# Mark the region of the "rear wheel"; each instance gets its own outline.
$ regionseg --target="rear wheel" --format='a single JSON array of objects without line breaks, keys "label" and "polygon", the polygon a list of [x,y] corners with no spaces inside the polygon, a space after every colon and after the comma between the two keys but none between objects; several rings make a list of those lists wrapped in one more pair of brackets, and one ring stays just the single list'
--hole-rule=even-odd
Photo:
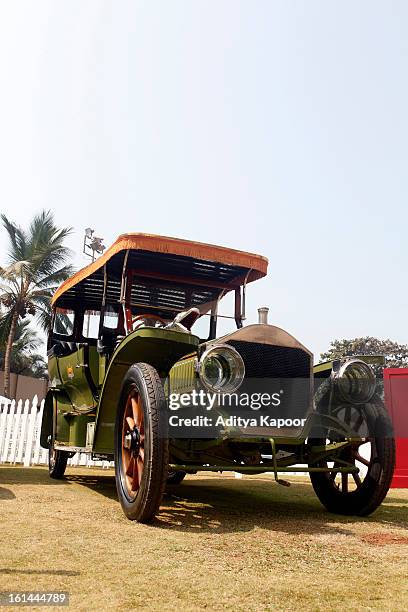
[{"label": "rear wheel", "polygon": [[[395,459],[395,443],[392,434],[392,426],[388,415],[381,401],[377,401],[362,406],[352,405],[341,406],[334,415],[351,427],[356,433],[356,438],[360,435],[364,436],[350,446],[345,448],[335,462],[322,461],[315,465],[322,467],[330,467],[335,470],[329,473],[311,472],[310,476],[313,487],[320,501],[330,512],[346,515],[358,515],[362,516],[370,514],[381,504],[389,489],[394,471]],[[352,474],[336,472],[335,468],[341,465],[341,459],[348,462],[359,468],[359,472]],[[309,443],[326,443],[326,440],[314,440]]]},{"label": "rear wheel", "polygon": [[54,435],[53,437],[52,435],[49,447],[49,457],[48,461],[49,467],[49,474],[51,478],[56,479],[62,479],[64,475],[67,465],[67,461],[70,456],[68,452],[63,451],[55,449]]},{"label": "rear wheel", "polygon": [[185,477],[186,476],[186,472],[181,470],[176,470],[178,471],[169,471],[168,473],[167,480],[167,484],[170,485],[177,485],[181,483]]},{"label": "rear wheel", "polygon": [[124,512],[129,519],[144,522],[152,521],[160,506],[167,477],[168,460],[167,407],[162,384],[157,372],[151,365],[138,363],[130,367],[123,381],[115,428],[115,473],[118,496]]}]

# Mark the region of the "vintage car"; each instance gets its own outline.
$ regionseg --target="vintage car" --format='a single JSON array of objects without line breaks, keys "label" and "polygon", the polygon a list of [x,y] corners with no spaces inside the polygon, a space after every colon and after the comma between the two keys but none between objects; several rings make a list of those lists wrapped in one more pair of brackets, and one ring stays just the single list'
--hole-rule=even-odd
[{"label": "vintage car", "polygon": [[[246,285],[266,275],[268,262],[264,257],[232,249],[172,238],[137,233],[123,235],[98,259],[62,284],[52,299],[53,316],[48,345],[50,389],[46,397],[41,432],[41,445],[49,450],[49,473],[52,478],[63,478],[68,458],[78,452],[87,452],[95,459],[114,460],[118,497],[128,519],[150,522],[158,511],[166,485],[179,484],[187,474],[205,471],[251,474],[272,473],[279,484],[289,485],[279,474],[308,471],[317,496],[329,511],[344,514],[367,515],[377,508],[388,491],[393,472],[395,451],[390,422],[376,389],[378,385],[367,357],[346,359],[313,367],[312,353],[286,331],[267,323],[267,308],[259,308],[259,323],[244,326]],[[220,301],[230,293],[232,313],[221,315]],[[235,329],[217,338],[217,326],[233,324]],[[206,333],[192,333],[193,327]]]}]

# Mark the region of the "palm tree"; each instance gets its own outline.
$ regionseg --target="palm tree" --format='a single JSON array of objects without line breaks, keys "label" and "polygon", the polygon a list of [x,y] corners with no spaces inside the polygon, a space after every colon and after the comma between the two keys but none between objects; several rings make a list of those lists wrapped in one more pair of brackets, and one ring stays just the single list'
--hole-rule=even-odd
[{"label": "palm tree", "polygon": [[[43,340],[39,337],[37,332],[30,327],[30,321],[26,319],[18,322],[16,329],[14,340],[10,357],[10,371],[16,374],[25,374],[37,378],[47,378],[47,366],[43,357],[38,351],[43,344]],[[4,360],[6,341],[0,344],[0,369],[4,369]]]},{"label": "palm tree", "polygon": [[0,344],[2,339],[6,342],[4,361],[4,393],[8,398],[10,386],[10,359],[18,322],[28,315],[35,316],[44,330],[48,330],[50,323],[50,299],[59,284],[72,274],[72,266],[66,263],[71,254],[70,250],[64,245],[64,241],[71,232],[72,228],[57,228],[51,211],[43,211],[32,219],[27,232],[1,214],[1,221],[9,237],[8,266],[0,269],[0,301],[6,311],[0,320]]}]

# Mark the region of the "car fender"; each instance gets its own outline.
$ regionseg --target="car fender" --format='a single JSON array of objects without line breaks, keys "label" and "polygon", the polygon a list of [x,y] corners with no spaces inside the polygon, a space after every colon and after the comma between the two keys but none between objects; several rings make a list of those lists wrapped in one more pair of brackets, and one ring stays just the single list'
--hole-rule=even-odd
[{"label": "car fender", "polygon": [[100,454],[112,454],[114,447],[114,428],[117,409],[121,391],[122,381],[127,371],[132,364],[142,362],[152,365],[164,380],[167,376],[172,366],[183,356],[196,352],[200,341],[198,337],[189,333],[159,328],[142,328],[125,337],[116,349],[110,361],[104,380],[98,405],[93,446],[93,452]]},{"label": "car fender", "polygon": [[69,439],[69,423],[63,418],[64,413],[71,412],[73,408],[71,401],[67,394],[62,389],[50,389],[47,393],[44,403],[44,408],[42,418],[40,437],[40,443],[41,447],[48,449],[49,447],[48,437],[53,434],[55,408],[58,408],[58,412],[56,416],[57,421],[55,423],[58,439],[61,437],[62,441]]},{"label": "car fender", "polygon": [[48,440],[50,435],[52,435],[53,425],[53,417],[55,402],[54,393],[51,389],[47,393],[44,403],[44,406],[42,418],[40,438],[40,446],[47,449],[49,447]]}]

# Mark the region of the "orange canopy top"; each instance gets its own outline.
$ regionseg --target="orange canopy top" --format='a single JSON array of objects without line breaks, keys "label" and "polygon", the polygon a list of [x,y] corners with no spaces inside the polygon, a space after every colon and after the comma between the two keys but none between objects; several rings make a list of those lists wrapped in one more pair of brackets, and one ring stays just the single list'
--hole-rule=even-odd
[{"label": "orange canopy top", "polygon": [[[224,247],[181,239],[141,233],[121,234],[116,241],[95,261],[77,272],[60,286],[52,298],[52,305],[64,294],[99,271],[106,264],[110,265],[115,258],[119,258],[118,263],[123,262],[125,252],[145,254],[157,254],[155,277],[160,278],[160,270],[165,267],[169,268],[169,262],[177,262],[177,267],[174,268],[180,276],[180,264],[185,257],[186,267],[186,273],[191,273],[192,267],[198,259],[196,267],[200,268],[200,262],[207,262],[216,265],[218,271],[222,266],[224,282],[228,286],[241,284],[255,280],[265,276],[267,272],[268,260],[262,256]],[[149,274],[149,259],[140,259],[143,269]],[[211,281],[212,268],[203,266],[206,270],[207,278]],[[129,258],[128,267],[132,268],[131,258]],[[177,282],[176,275],[173,280]]]}]

